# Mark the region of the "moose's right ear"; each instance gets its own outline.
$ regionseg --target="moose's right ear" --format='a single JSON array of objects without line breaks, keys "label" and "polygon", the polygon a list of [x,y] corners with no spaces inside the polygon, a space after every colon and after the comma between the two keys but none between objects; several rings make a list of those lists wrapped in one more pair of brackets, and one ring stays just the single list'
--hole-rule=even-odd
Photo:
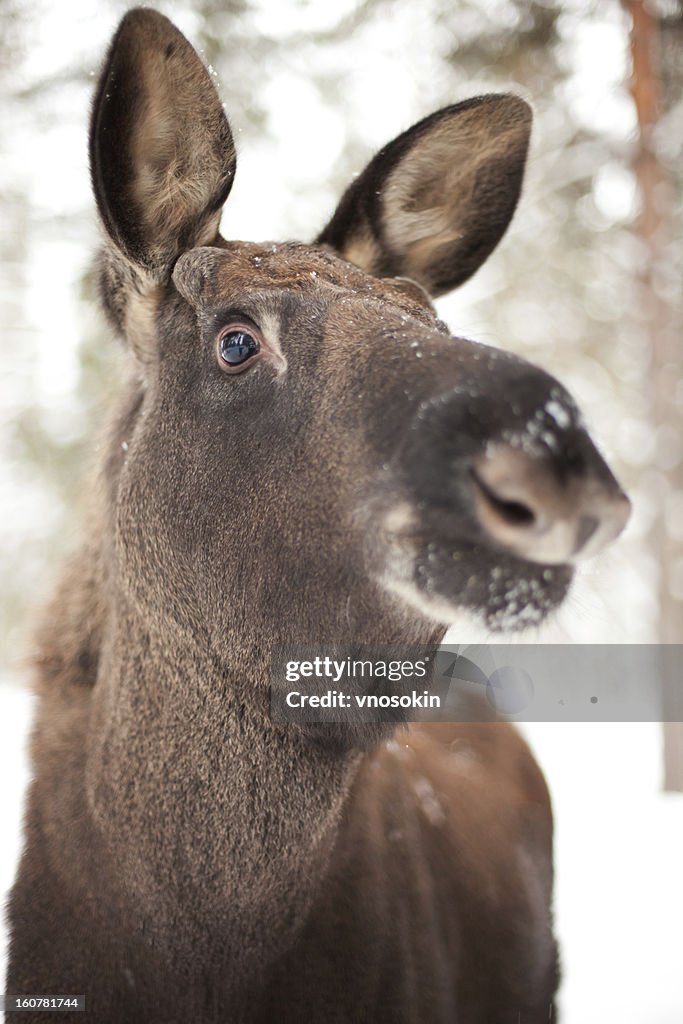
[{"label": "moose's right ear", "polygon": [[512,95],[496,94],[471,99],[436,112],[403,133],[380,151],[344,194],[335,214],[316,241],[333,247],[340,255],[375,276],[402,276],[415,280],[435,297],[461,284],[481,265],[502,237],[512,217],[520,194],[531,126],[531,110],[523,100]]},{"label": "moose's right ear", "polygon": [[122,20],[110,46],[93,105],[90,133],[91,175],[98,208],[107,233],[119,251],[156,283],[167,281],[177,257],[189,248],[212,242],[216,237],[221,208],[232,186],[236,160],[230,128],[211,78],[191,45],[167,18],[155,11],[141,8],[129,11]]}]

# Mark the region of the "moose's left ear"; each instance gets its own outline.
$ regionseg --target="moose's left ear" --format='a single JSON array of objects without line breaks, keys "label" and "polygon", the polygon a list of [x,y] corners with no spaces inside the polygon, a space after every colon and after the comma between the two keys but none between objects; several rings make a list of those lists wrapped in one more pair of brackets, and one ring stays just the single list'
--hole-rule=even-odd
[{"label": "moose's left ear", "polygon": [[345,193],[333,217],[316,242],[329,245],[342,256],[375,276],[405,276],[418,281],[435,297],[461,284],[481,265],[501,239],[513,215],[520,193],[531,127],[531,109],[522,99],[509,95],[486,95],[447,108],[424,119],[383,148]]}]

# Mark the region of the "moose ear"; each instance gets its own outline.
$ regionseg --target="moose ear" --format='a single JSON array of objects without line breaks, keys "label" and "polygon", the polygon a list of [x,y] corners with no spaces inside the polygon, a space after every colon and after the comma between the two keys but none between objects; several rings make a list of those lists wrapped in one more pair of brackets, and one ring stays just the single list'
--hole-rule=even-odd
[{"label": "moose ear", "polygon": [[118,250],[157,284],[167,280],[178,255],[187,249],[215,240],[221,208],[230,190],[235,170],[235,151],[230,128],[213,83],[194,49],[172,23],[156,11],[140,8],[129,11],[122,20],[110,46],[93,104],[90,132],[91,175],[98,208],[107,233]]},{"label": "moose ear", "polygon": [[531,127],[531,110],[524,101],[512,95],[487,95],[445,108],[421,121],[383,148],[347,190],[333,217],[316,241],[333,247],[344,258],[376,276],[405,276],[420,282],[433,297],[448,291],[465,281],[481,265],[501,239],[511,219],[519,198]]}]

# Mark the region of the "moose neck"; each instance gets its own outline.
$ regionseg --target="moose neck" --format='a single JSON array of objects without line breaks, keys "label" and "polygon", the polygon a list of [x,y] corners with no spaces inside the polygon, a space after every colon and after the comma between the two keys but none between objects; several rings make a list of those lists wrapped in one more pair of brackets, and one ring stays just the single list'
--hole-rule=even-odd
[{"label": "moose neck", "polygon": [[[344,802],[363,755],[309,742],[293,727],[275,726],[269,719],[267,675],[270,649],[263,632],[234,638],[230,660],[219,659],[207,643],[187,634],[171,621],[153,625],[121,595],[115,599],[101,651],[98,681],[93,694],[92,724],[86,786],[98,827],[119,866],[127,891],[159,943],[179,941],[173,925],[180,910],[184,916],[183,942],[198,946],[222,928],[227,946],[238,935],[240,950],[269,950],[275,957],[287,944],[310,910],[326,871]],[[244,976],[251,968],[231,951],[231,960]]]}]

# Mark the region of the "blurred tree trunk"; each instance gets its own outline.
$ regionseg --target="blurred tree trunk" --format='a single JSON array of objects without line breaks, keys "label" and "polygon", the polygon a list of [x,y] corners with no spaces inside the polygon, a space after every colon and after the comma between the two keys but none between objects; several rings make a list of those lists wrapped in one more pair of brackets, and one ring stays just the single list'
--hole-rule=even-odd
[{"label": "blurred tree trunk", "polygon": [[[657,510],[652,539],[659,567],[659,641],[664,644],[681,643],[683,639],[683,543],[680,530],[672,520],[672,512],[680,506],[680,496],[683,492],[683,465],[680,455],[680,439],[683,435],[683,413],[680,393],[683,367],[673,299],[665,277],[667,261],[674,234],[672,228],[675,215],[671,181],[657,150],[657,129],[667,104],[662,75],[660,22],[653,8],[643,0],[622,0],[631,20],[632,95],[636,106],[639,129],[639,142],[634,161],[634,169],[640,189],[641,211],[638,228],[646,254],[640,277],[640,298],[644,327],[647,332],[651,359],[652,417],[657,439]],[[668,687],[663,694],[665,789],[683,790],[683,723],[673,720],[681,717],[679,687],[674,684],[674,693]]]}]

